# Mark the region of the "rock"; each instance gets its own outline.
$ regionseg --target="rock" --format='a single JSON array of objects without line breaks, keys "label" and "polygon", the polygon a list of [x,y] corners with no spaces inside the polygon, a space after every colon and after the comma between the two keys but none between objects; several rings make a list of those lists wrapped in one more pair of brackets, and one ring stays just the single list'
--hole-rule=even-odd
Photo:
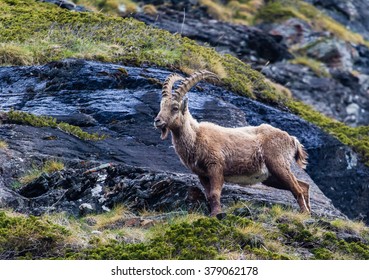
[{"label": "rock", "polygon": [[[353,126],[363,125],[368,123],[369,118],[369,100],[367,90],[360,84],[360,80],[355,77],[351,73],[337,70],[331,72],[334,79],[327,77],[319,77],[307,68],[301,65],[296,65],[280,62],[263,68],[263,73],[270,79],[288,88],[293,92],[293,96],[307,104],[312,106],[322,113],[333,118]],[[354,102],[359,106],[355,112],[355,118],[352,118],[352,111],[346,111],[347,107]]]},{"label": "rock", "polygon": [[5,186],[3,181],[1,177],[0,178],[0,208],[3,209],[12,209],[15,211],[21,211],[25,209],[27,209],[28,204],[28,200],[20,195],[16,192]]},{"label": "rock", "polygon": [[326,34],[319,32],[315,32],[311,26],[306,22],[302,20],[295,18],[291,18],[277,24],[262,24],[260,27],[265,31],[274,36],[277,36],[282,39],[285,44],[290,47],[297,45],[303,47],[315,42]]},{"label": "rock", "polygon": [[[163,81],[171,72],[153,68],[125,67],[129,75],[116,76],[122,65],[80,60],[65,60],[44,65],[27,67],[0,67],[0,101],[5,110],[12,108],[29,112],[54,116],[83,113],[94,118],[96,124],[83,128],[87,131],[103,133],[109,137],[102,141],[84,141],[56,129],[45,127],[41,128],[5,123],[0,125],[0,137],[8,143],[8,156],[0,158],[5,187],[9,188],[15,178],[20,175],[18,170],[26,170],[34,162],[39,162],[46,158],[56,158],[61,160],[69,167],[62,171],[51,174],[47,179],[48,192],[28,198],[21,197],[20,211],[36,214],[52,211],[65,211],[76,216],[80,215],[79,206],[83,203],[94,205],[97,213],[101,213],[117,204],[123,203],[133,211],[147,209],[166,212],[171,211],[201,209],[207,210],[207,204],[198,179],[182,166],[169,141],[160,141],[160,132],[154,129],[152,122],[159,109],[161,86],[150,82],[149,77]],[[323,191],[343,213],[351,218],[362,217],[366,221],[369,197],[365,182],[369,175],[369,170],[357,158],[352,150],[318,128],[294,115],[244,97],[237,96],[222,88],[201,82],[199,87],[194,89],[188,94],[190,110],[197,120],[208,120],[226,126],[256,125],[267,123],[285,130],[299,139],[307,149],[310,157],[307,171],[318,186],[312,187],[312,208],[317,215],[343,216],[319,189]],[[250,201],[271,204],[280,204],[296,207],[296,203],[290,192],[267,187],[261,184],[248,187],[226,184],[222,197],[222,203],[227,206],[239,201]],[[296,168],[296,174],[313,183],[307,174]],[[56,139],[52,141],[44,139],[45,135],[56,135]],[[33,96],[27,95],[26,88],[34,88]]]},{"label": "rock", "polygon": [[348,29],[361,34],[368,40],[369,38],[369,5],[368,1],[364,0],[349,0],[345,1],[329,0],[307,0],[305,1],[311,3],[320,9],[325,13],[348,28]]},{"label": "rock", "polygon": [[41,174],[38,178],[29,183],[22,187],[18,190],[18,193],[23,196],[29,198],[40,196],[48,191],[49,187],[49,179],[47,174]]},{"label": "rock", "polygon": [[349,243],[356,242],[354,243],[358,242],[361,243],[365,243],[365,241],[360,235],[351,233],[343,232],[341,231],[336,233],[337,237],[339,240],[343,240]]},{"label": "rock", "polygon": [[95,210],[93,206],[89,203],[82,203],[80,206],[79,204],[80,216],[82,216],[96,212],[93,210]]},{"label": "rock", "polygon": [[140,227],[145,228],[146,228],[146,229],[151,227],[155,225],[155,221],[153,220],[146,219],[142,219],[140,223]]},{"label": "rock", "polygon": [[[268,62],[272,62],[293,58],[287,49],[285,45],[280,42],[277,36],[271,35],[257,28],[248,26],[223,22],[211,19],[199,8],[190,6],[182,7],[175,4],[173,6],[163,5],[159,7],[159,16],[140,13],[134,15],[135,18],[146,23],[169,31],[172,33],[178,33],[184,36],[195,40],[203,44],[209,44],[222,53],[232,54],[247,62],[261,64]],[[183,12],[185,8],[186,12]]]},{"label": "rock", "polygon": [[88,12],[91,11],[87,9],[83,6],[77,5],[71,1],[65,0],[41,0],[41,2],[46,2],[54,4],[62,8],[74,11],[81,12]]},{"label": "rock", "polygon": [[321,40],[317,42],[314,45],[307,49],[307,55],[318,60],[324,62],[328,66],[332,68],[338,68],[344,71],[351,71],[353,68],[353,64],[358,54],[355,49],[350,44],[343,41],[337,39],[323,40],[319,39]]}]

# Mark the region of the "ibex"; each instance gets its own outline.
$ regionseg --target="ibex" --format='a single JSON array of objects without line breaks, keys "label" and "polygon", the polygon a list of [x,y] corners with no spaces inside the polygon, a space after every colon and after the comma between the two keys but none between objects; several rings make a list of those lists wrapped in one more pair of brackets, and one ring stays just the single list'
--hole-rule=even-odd
[{"label": "ibex", "polygon": [[[197,83],[204,79],[219,80],[216,75],[207,71],[198,71],[186,79],[177,74],[171,74],[165,81],[163,85],[160,111],[154,121],[155,127],[161,129],[161,138],[166,139],[170,130],[172,135],[172,140],[175,150],[183,164],[197,175],[205,190],[206,197],[210,204],[211,216],[214,216],[221,212],[220,196],[224,182],[249,185],[259,182],[273,182],[269,185],[290,190],[294,196],[302,212],[310,213],[309,185],[305,182],[297,180],[291,170],[291,164],[294,160],[301,168],[305,168],[307,163],[307,154],[302,145],[296,138],[281,130],[266,124],[258,126],[250,126],[235,128],[227,128],[208,122],[197,122],[191,115],[188,109],[188,100],[184,95]],[[178,81],[182,81],[178,88],[172,93],[173,84]]]}]

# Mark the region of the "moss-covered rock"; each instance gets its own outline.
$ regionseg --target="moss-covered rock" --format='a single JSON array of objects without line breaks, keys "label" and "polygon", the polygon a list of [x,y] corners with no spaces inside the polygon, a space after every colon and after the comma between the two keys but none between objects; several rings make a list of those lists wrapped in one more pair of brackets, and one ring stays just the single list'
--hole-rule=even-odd
[{"label": "moss-covered rock", "polygon": [[36,127],[46,127],[57,128],[65,132],[75,136],[83,140],[102,140],[107,137],[104,135],[100,135],[96,133],[91,134],[82,130],[80,127],[76,126],[63,122],[58,122],[55,118],[47,116],[38,116],[30,113],[18,111],[11,110],[6,114],[8,122],[13,123],[29,125]]}]

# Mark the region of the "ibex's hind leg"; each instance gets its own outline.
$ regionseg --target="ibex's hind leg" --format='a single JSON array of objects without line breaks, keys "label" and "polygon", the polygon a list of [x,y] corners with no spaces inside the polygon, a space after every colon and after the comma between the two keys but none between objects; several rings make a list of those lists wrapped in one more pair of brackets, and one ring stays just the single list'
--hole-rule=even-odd
[{"label": "ibex's hind leg", "polygon": [[300,208],[302,212],[305,212],[310,213],[310,208],[309,210],[308,204],[305,199],[304,191],[303,190],[300,186],[296,178],[290,169],[288,165],[281,160],[276,160],[271,164],[267,165],[268,170],[272,173],[272,175],[276,177],[280,183],[284,185],[285,187],[291,191],[297,201]]},{"label": "ibex's hind leg", "polygon": [[311,213],[310,196],[309,191],[310,187],[309,184],[303,181],[299,180],[297,180],[303,192],[304,198],[308,208]]}]

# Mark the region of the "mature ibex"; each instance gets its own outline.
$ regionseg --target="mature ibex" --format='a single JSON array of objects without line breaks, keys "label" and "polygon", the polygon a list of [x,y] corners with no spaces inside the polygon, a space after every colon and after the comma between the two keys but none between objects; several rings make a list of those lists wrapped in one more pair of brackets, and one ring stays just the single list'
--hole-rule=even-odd
[{"label": "mature ibex", "polygon": [[[203,79],[218,80],[216,75],[207,71],[199,71],[185,79],[177,74],[171,74],[164,83],[162,91],[162,96],[159,113],[155,119],[154,123],[157,128],[161,129],[161,138],[166,139],[170,130],[172,134],[172,139],[175,149],[183,164],[190,169],[197,175],[205,190],[206,196],[210,204],[211,216],[217,215],[221,210],[220,197],[224,181],[239,184],[253,184],[259,182],[273,182],[275,186],[290,190],[296,199],[302,212],[310,212],[309,184],[297,179],[291,171],[291,164],[294,160],[301,168],[305,168],[307,155],[303,147],[296,138],[281,130],[266,124],[258,126],[250,126],[235,128],[227,128],[208,122],[197,122],[191,115],[188,109],[188,99],[184,96],[196,83]],[[172,94],[172,87],[179,79],[183,82]]]}]

